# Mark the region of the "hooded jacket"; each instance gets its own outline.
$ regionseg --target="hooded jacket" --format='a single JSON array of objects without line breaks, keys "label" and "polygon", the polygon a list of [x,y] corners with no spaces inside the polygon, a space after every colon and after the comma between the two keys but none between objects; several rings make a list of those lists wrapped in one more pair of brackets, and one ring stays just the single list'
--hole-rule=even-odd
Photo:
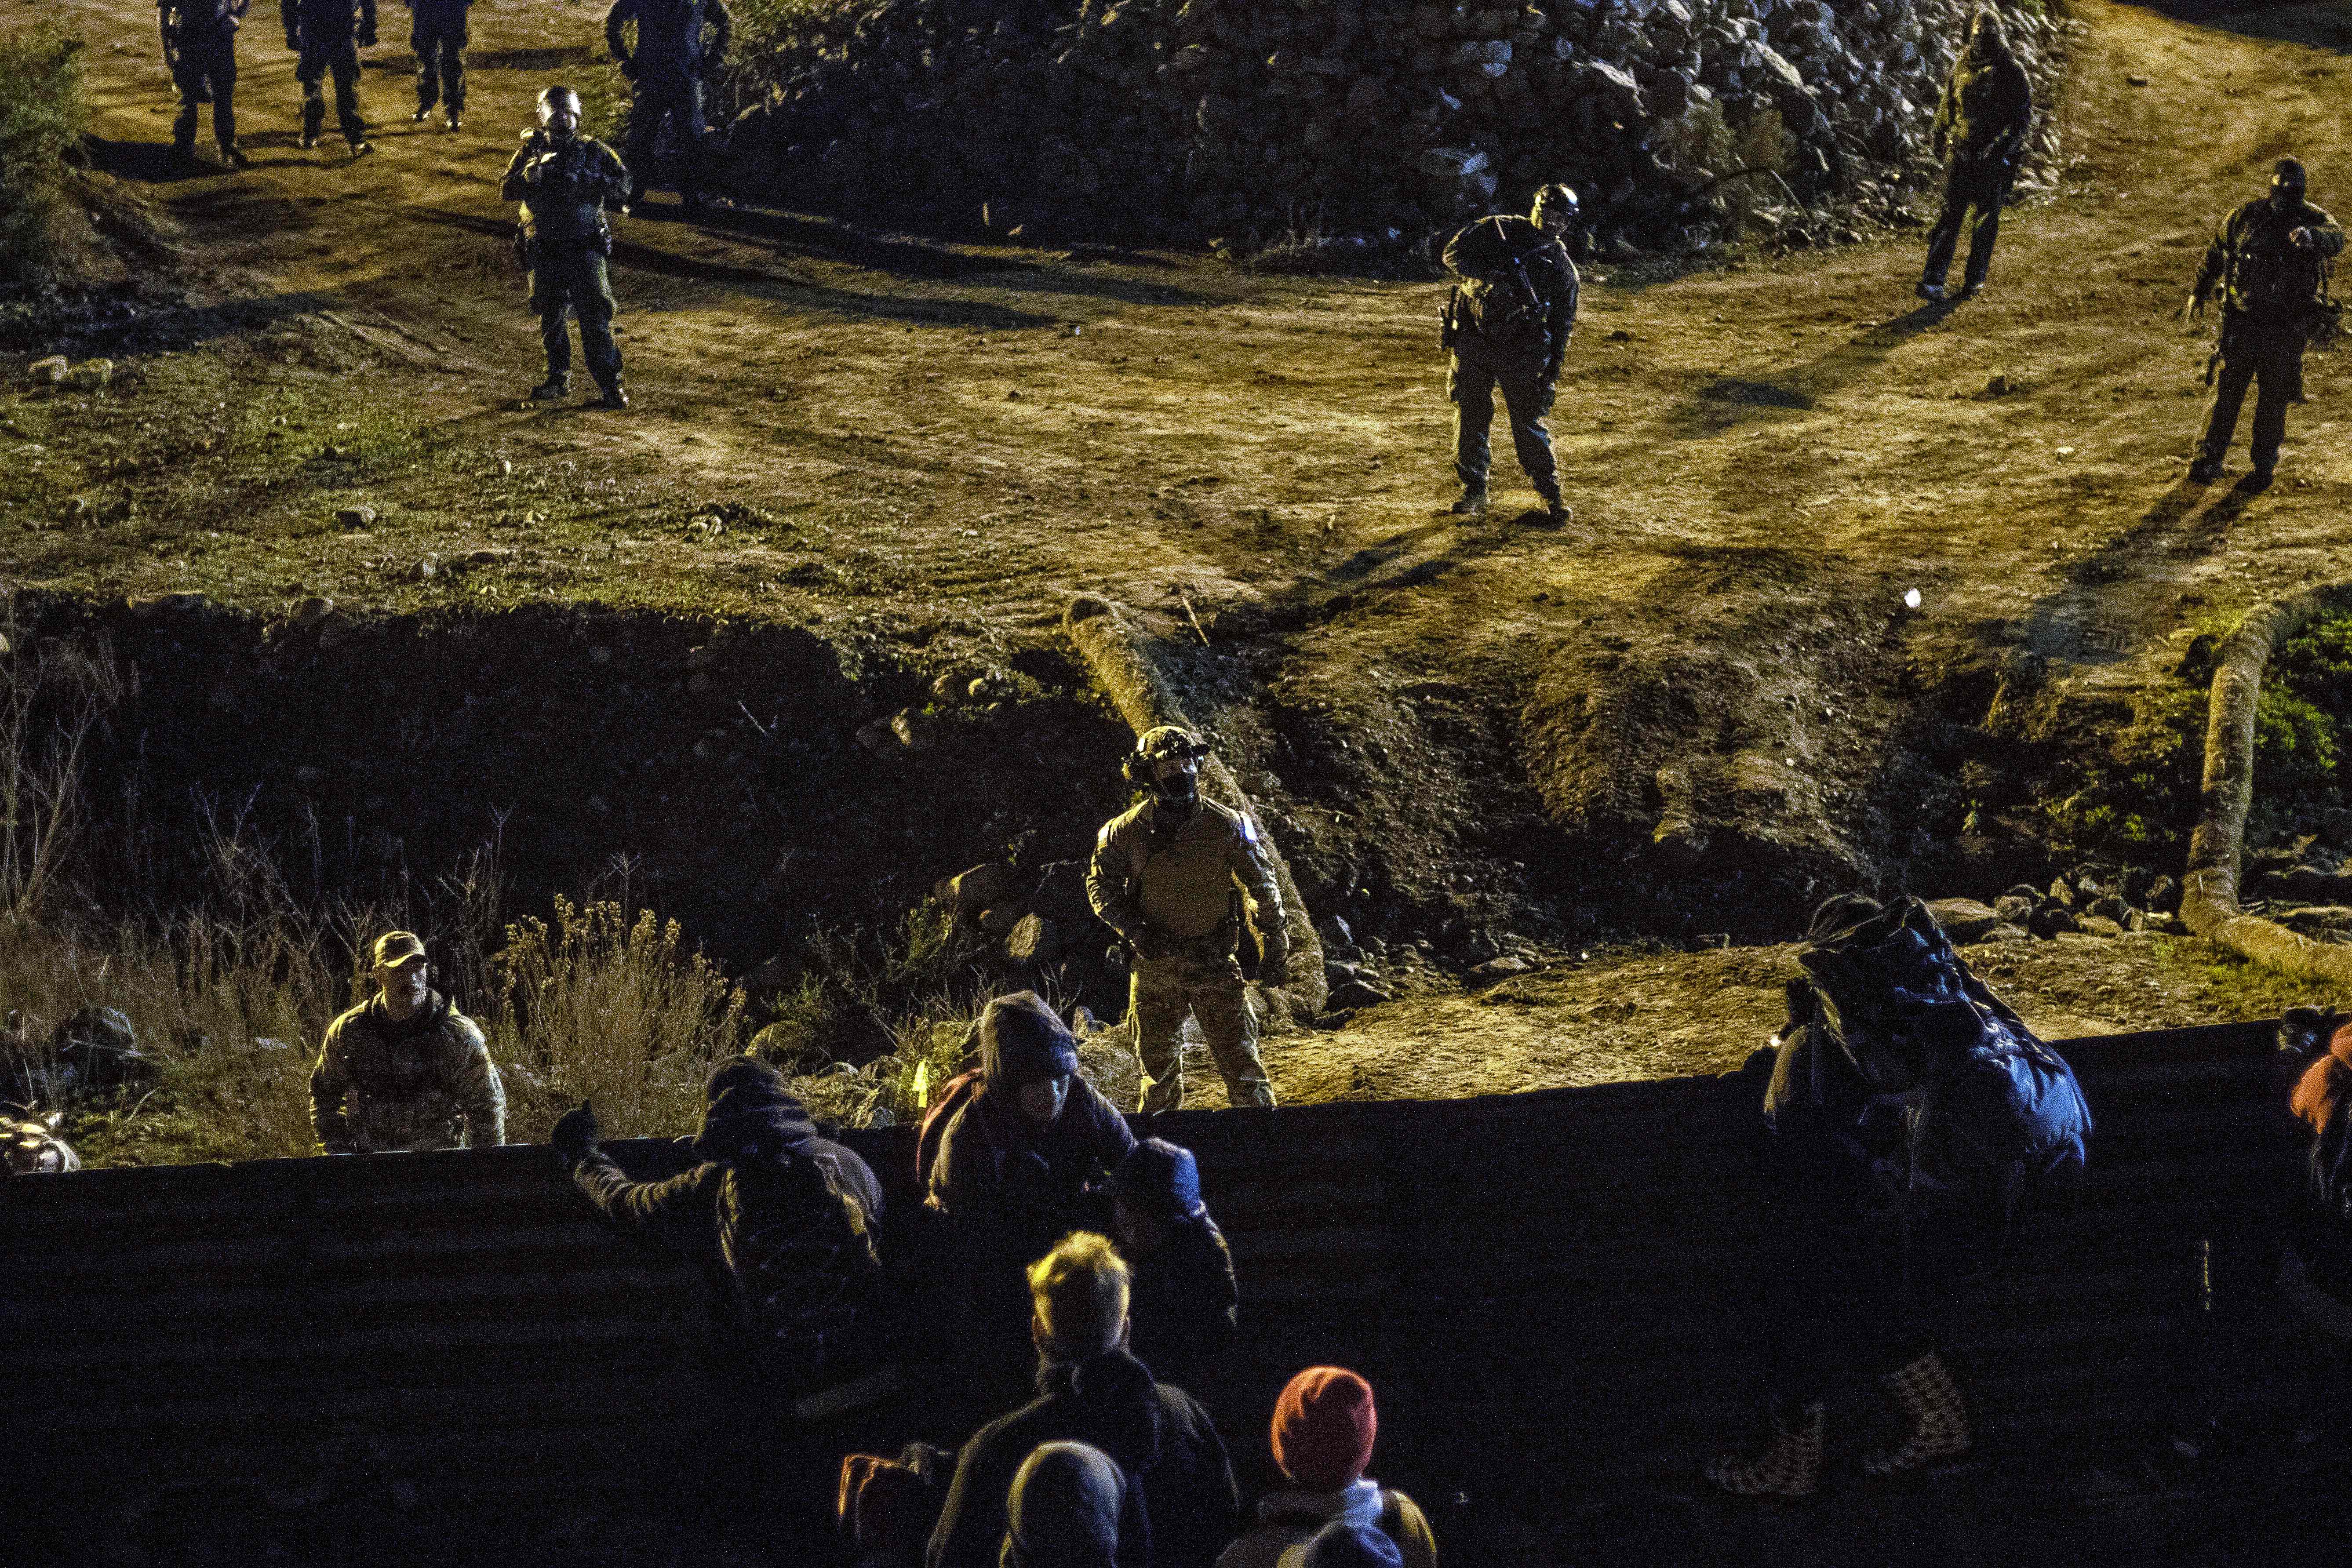
[{"label": "hooded jacket", "polygon": [[1436,1568],[1438,1551],[1424,1511],[1406,1493],[1384,1489],[1373,1480],[1360,1479],[1348,1486],[1328,1492],[1276,1491],[1259,1500],[1259,1522],[1223,1551],[1215,1568],[1277,1568],[1286,1553],[1303,1546],[1333,1522],[1380,1531],[1395,1545],[1404,1568]]},{"label": "hooded jacket", "polygon": [[425,1006],[402,1024],[389,1019],[381,995],[340,1016],[328,1027],[310,1080],[312,1122],[319,1143],[329,1154],[405,1152],[461,1147],[472,1148],[491,1147],[504,1142],[504,1089],[480,1029],[438,992],[429,992]]},{"label": "hooded jacket", "polygon": [[1101,1450],[1140,1487],[1149,1523],[1150,1568],[1209,1568],[1236,1529],[1240,1503],[1228,1454],[1206,1411],[1191,1395],[1173,1386],[1154,1382],[1148,1368],[1120,1348],[1075,1363],[1045,1363],[1039,1373],[1041,1397],[983,1427],[962,1447],[944,1509],[927,1552],[927,1568],[995,1568],[1007,1524],[1006,1498],[1019,1466],[1039,1444],[1059,1440],[1085,1443]]},{"label": "hooded jacket", "polygon": [[819,1136],[804,1108],[766,1065],[746,1059],[720,1068],[709,1082],[704,1119],[690,1146],[702,1163],[664,1182],[633,1182],[605,1152],[593,1151],[573,1169],[574,1181],[604,1214],[617,1223],[647,1232],[701,1266],[716,1294],[713,1310],[723,1328],[748,1329],[755,1303],[745,1300],[744,1279],[774,1229],[793,1230],[803,1226],[814,1180],[845,1206],[856,1244],[828,1265],[839,1270],[845,1291],[864,1288],[878,1268],[873,1237],[883,1203],[880,1185],[870,1167],[853,1150]]},{"label": "hooded jacket", "polygon": [[[1024,992],[993,999],[980,1020],[982,1084],[948,1123],[928,1184],[931,1205],[971,1232],[992,1231],[998,1244],[1027,1259],[1044,1251],[1069,1229],[1101,1224],[1097,1205],[1086,1194],[1089,1181],[1116,1169],[1136,1142],[1123,1117],[1079,1074],[1076,1043],[1059,1019],[1034,994]],[[1068,1094],[1055,1122],[1040,1128],[1018,1105],[1021,1087],[1045,1079],[1066,1076]]]},{"label": "hooded jacket", "polygon": [[1000,1568],[1148,1568],[1151,1558],[1149,1529],[1139,1488],[1106,1454],[1085,1444],[1056,1442],[1040,1446],[1021,1463],[1007,1499],[1008,1527],[999,1558]]}]

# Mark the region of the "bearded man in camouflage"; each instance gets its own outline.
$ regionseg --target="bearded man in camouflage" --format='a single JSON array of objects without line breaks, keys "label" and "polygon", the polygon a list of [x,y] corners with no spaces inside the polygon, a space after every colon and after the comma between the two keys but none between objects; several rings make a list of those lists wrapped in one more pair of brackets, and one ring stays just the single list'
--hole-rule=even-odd
[{"label": "bearded man in camouflage", "polygon": [[1286,983],[1287,933],[1271,854],[1259,828],[1247,816],[1200,797],[1198,771],[1208,748],[1186,731],[1163,725],[1143,734],[1125,765],[1126,777],[1149,790],[1148,799],[1103,826],[1086,878],[1089,901],[1096,914],[1120,934],[1131,950],[1129,1016],[1145,1079],[1139,1109],[1146,1113],[1179,1109],[1182,1102],[1182,1025],[1188,1014],[1196,1018],[1235,1106],[1272,1107],[1276,1101],[1258,1051],[1258,1022],[1237,957],[1245,894],[1262,944],[1261,984],[1276,988]]},{"label": "bearded man in camouflage", "polygon": [[480,1028],[430,986],[425,947],[415,934],[397,930],[377,938],[370,955],[380,994],[336,1018],[327,1031],[310,1082],[312,1121],[318,1142],[326,1153],[363,1153],[494,1146],[504,1142],[504,1089]]}]

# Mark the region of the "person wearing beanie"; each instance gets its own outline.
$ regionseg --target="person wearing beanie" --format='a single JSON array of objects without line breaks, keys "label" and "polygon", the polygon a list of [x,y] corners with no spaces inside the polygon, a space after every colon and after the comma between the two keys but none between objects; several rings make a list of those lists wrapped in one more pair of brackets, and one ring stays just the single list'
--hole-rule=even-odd
[{"label": "person wearing beanie", "polygon": [[[1382,1488],[1366,1477],[1377,1433],[1377,1413],[1371,1387],[1361,1376],[1347,1369],[1318,1365],[1293,1376],[1277,1401],[1269,1431],[1274,1459],[1289,1485],[1260,1500],[1257,1524],[1224,1550],[1215,1568],[1299,1568],[1298,1552],[1334,1527],[1380,1536],[1397,1555],[1384,1560],[1403,1568],[1435,1568],[1436,1546],[1426,1516],[1417,1504],[1402,1492]],[[1339,1552],[1361,1548],[1361,1541],[1343,1545],[1337,1537],[1325,1550]],[[1325,1560],[1331,1563],[1383,1561],[1340,1555]]]},{"label": "person wearing beanie", "polygon": [[1135,1353],[1163,1378],[1185,1384],[1230,1350],[1237,1332],[1238,1294],[1231,1250],[1201,1198],[1197,1163],[1191,1151],[1154,1137],[1139,1142],[1113,1174],[1110,1184],[1115,1235],[1134,1272],[1130,1308]]},{"label": "person wearing beanie", "polygon": [[1286,1549],[1278,1561],[1279,1568],[1403,1568],[1404,1561],[1400,1546],[1379,1528],[1337,1520],[1320,1529],[1304,1543]]},{"label": "person wearing beanie", "polygon": [[[1126,1157],[1135,1140],[1122,1115],[1079,1074],[1076,1041],[1060,1018],[1034,992],[999,995],[986,1005],[977,1026],[982,1079],[947,1121],[926,1180],[929,1208],[944,1215],[953,1288],[965,1294],[964,1327],[971,1360],[983,1366],[1019,1347],[1028,1300],[1022,1286],[1022,1268],[1074,1230],[1101,1231],[1109,1222],[1108,1204],[1096,1185]],[[1025,1368],[1011,1367],[1007,1377],[1026,1378]]]},{"label": "person wearing beanie", "polygon": [[1105,1235],[1080,1232],[1066,1237],[1025,1272],[1032,1298],[1031,1338],[1039,1353],[1038,1397],[981,1428],[958,1455],[954,1478],[927,1553],[927,1568],[995,1568],[1008,1525],[1008,1496],[1023,1463],[1041,1444],[1073,1441],[1101,1450],[1139,1489],[1150,1532],[1146,1555],[1152,1568],[1210,1568],[1239,1521],[1239,1500],[1227,1451],[1205,1409],[1183,1390],[1160,1382],[1128,1351],[1129,1270]]},{"label": "person wearing beanie", "polygon": [[1000,1568],[1149,1568],[1151,1541],[1139,1490],[1103,1451],[1081,1442],[1056,1441],[1041,1444],[1020,1465],[1007,1499],[1007,1529],[999,1557]]}]

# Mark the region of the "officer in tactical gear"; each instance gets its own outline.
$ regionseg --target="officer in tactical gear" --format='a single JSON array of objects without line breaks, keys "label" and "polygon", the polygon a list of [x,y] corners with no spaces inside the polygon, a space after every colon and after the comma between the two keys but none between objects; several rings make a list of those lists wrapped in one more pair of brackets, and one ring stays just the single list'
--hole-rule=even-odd
[{"label": "officer in tactical gear", "polygon": [[461,1146],[481,1149],[504,1142],[505,1096],[480,1028],[431,987],[425,945],[414,933],[395,930],[378,938],[370,952],[378,996],[341,1015],[329,1026],[310,1081],[312,1121],[320,1145],[328,1154],[443,1150]]},{"label": "officer in tactical gear", "polygon": [[461,129],[466,89],[464,51],[468,40],[468,13],[473,0],[410,0],[412,14],[411,43],[417,58],[417,107],[411,119],[421,123],[430,116],[437,101],[446,106],[446,126],[452,132]]},{"label": "officer in tactical gear", "polygon": [[1568,520],[1545,418],[1554,404],[1557,380],[1575,324],[1580,279],[1564,247],[1579,221],[1579,199],[1570,187],[1552,184],[1538,191],[1529,217],[1496,214],[1457,231],[1444,248],[1444,265],[1457,279],[1442,314],[1441,345],[1451,351],[1446,392],[1454,407],[1454,461],[1462,494],[1450,509],[1454,514],[1475,515],[1486,510],[1494,392],[1502,391],[1518,462],[1544,504],[1544,519],[1554,525]]},{"label": "officer in tactical gear", "polygon": [[163,58],[179,95],[179,111],[173,126],[174,153],[184,161],[193,160],[201,106],[210,101],[215,133],[222,160],[237,169],[250,165],[237,142],[234,100],[236,73],[235,48],[236,35],[251,0],[158,0],[159,26]]},{"label": "officer in tactical gear", "polygon": [[629,175],[621,159],[604,142],[580,133],[581,100],[571,88],[557,84],[544,90],[538,100],[539,129],[527,132],[502,181],[501,196],[521,202],[520,245],[532,280],[532,302],[541,316],[548,374],[530,396],[547,402],[568,395],[571,350],[565,321],[567,308],[578,316],[583,353],[602,393],[600,406],[623,409],[629,404],[621,378],[622,359],[611,328],[615,308],[606,264],[614,243],[604,209],[625,199]]},{"label": "officer in tactical gear", "polygon": [[1123,769],[1128,779],[1148,790],[1147,799],[1102,827],[1086,879],[1093,911],[1122,937],[1130,952],[1130,1018],[1145,1079],[1139,1109],[1146,1113],[1179,1109],[1182,1101],[1181,1026],[1188,1013],[1197,1020],[1235,1106],[1271,1107],[1276,1101],[1257,1049],[1258,1022],[1237,957],[1245,894],[1262,947],[1261,984],[1276,988],[1286,983],[1287,935],[1272,857],[1258,826],[1244,816],[1201,797],[1198,770],[1209,748],[1180,728],[1160,725],[1141,736]]},{"label": "officer in tactical gear", "polygon": [[320,137],[326,111],[321,82],[331,75],[339,126],[355,158],[372,153],[356,89],[361,69],[357,50],[374,46],[377,32],[376,0],[281,0],[281,13],[288,47],[298,54],[297,79],[303,89],[301,147],[315,148]]},{"label": "officer in tactical gear", "polygon": [[1974,16],[1969,43],[1948,79],[1933,123],[1932,141],[1935,156],[1951,155],[1943,209],[1929,233],[1926,264],[1916,293],[1932,302],[1946,298],[1946,280],[1962,227],[1969,227],[1969,246],[1959,298],[1973,298],[1982,290],[1998,236],[2001,209],[2020,163],[2033,115],[2031,84],[2021,65],[2008,47],[2000,17],[1988,8]]},{"label": "officer in tactical gear", "polygon": [[2302,396],[2302,353],[2322,313],[2321,294],[2326,263],[2344,249],[2346,237],[2328,214],[2305,201],[2306,173],[2295,159],[2277,161],[2268,196],[2243,204],[2230,215],[2211,243],[2182,314],[2186,321],[2201,320],[2208,299],[2219,291],[2223,304],[2219,341],[2208,372],[2212,385],[2198,453],[2187,474],[2193,483],[2209,483],[2219,476],[2248,387],[2260,382],[2251,441],[2254,485],[2270,482],[2284,436],[2286,406]]},{"label": "officer in tactical gear", "polygon": [[[655,147],[665,120],[668,122],[674,150],[675,186],[688,209],[701,207],[704,121],[703,83],[720,63],[731,39],[732,18],[724,0],[617,0],[607,15],[605,29],[610,53],[634,88],[626,143],[626,162],[636,176],[627,199],[633,204],[642,197],[654,164]],[[624,26],[632,20],[637,26],[635,52],[625,47]]]}]

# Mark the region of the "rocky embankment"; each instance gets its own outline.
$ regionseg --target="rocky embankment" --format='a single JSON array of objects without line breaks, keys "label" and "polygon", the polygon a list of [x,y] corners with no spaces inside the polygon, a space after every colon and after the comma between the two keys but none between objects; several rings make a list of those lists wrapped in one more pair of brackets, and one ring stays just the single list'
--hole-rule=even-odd
[{"label": "rocky embankment", "polygon": [[[1885,215],[1922,178],[1932,111],[1970,7],[1949,0],[1536,0],[1520,5],[1429,0],[1091,0],[1078,5],[975,0],[873,0],[798,11],[743,54],[730,140],[734,184],[747,195],[856,211],[921,211],[929,221],[1181,243],[1285,237],[1366,247],[1402,242],[1562,179],[1587,194],[1597,240],[1610,249],[1698,249],[1747,222],[1790,240],[1832,237],[1849,215]],[[2046,103],[2066,26],[2036,6],[2000,5]],[[2032,151],[2045,160],[2055,141],[2046,117]]]}]

